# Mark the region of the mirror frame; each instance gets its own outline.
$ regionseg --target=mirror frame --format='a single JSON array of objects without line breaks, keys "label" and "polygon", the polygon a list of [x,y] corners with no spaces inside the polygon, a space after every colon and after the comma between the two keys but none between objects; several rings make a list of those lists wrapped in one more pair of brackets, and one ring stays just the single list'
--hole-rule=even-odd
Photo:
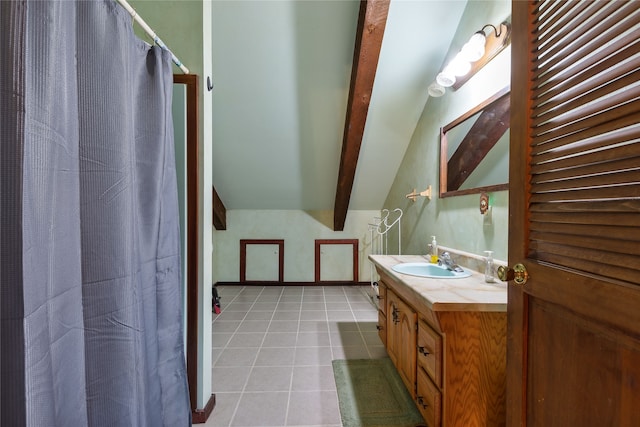
[{"label": "mirror frame", "polygon": [[[440,129],[440,170],[439,197],[442,198],[470,194],[474,194],[497,191],[508,190],[509,186],[509,182],[492,185],[459,190],[447,190],[448,164],[448,145],[447,134],[451,129],[460,124],[477,113],[492,105],[504,97],[510,97],[510,87],[507,86],[489,98],[468,111],[450,123]],[[484,159],[484,155],[478,162],[478,164]]]}]

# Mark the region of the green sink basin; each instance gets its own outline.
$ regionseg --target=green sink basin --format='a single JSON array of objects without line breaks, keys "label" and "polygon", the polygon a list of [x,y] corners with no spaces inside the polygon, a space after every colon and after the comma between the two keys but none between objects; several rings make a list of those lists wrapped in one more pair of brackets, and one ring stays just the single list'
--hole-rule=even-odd
[{"label": "green sink basin", "polygon": [[401,263],[394,266],[391,268],[396,272],[420,277],[445,279],[450,278],[462,278],[471,276],[470,272],[466,270],[460,272],[456,271],[452,271],[441,265],[424,262],[410,262],[408,263]]}]

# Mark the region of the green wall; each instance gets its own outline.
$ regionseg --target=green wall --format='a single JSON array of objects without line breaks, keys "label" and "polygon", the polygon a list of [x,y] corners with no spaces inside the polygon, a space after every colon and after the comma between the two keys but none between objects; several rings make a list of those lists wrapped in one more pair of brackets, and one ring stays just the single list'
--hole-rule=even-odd
[{"label": "green wall", "polygon": [[[495,259],[507,260],[508,216],[508,191],[490,193],[492,207],[488,215],[481,215],[479,209],[479,194],[443,198],[438,198],[439,178],[440,128],[508,85],[510,80],[510,46],[455,92],[448,88],[444,97],[428,99],[398,172],[384,205],[388,209],[401,208],[405,212],[402,221],[402,254],[426,254],[431,235],[436,235],[438,244],[483,256],[483,250],[493,250]],[[510,0],[493,1],[472,1],[468,2],[446,58],[452,58],[473,33],[489,23],[496,25],[510,17]],[[419,191],[425,190],[429,184],[433,189],[433,199],[419,198],[415,203],[404,197],[415,188]]]},{"label": "green wall", "polygon": [[[315,239],[359,239],[358,251],[359,281],[364,282],[371,280],[371,271],[368,256],[371,252],[371,234],[367,224],[374,222],[374,218],[380,216],[380,211],[349,210],[345,223],[345,229],[339,232],[333,231],[333,211],[269,210],[227,210],[227,229],[223,231],[214,231],[216,246],[214,253],[214,268],[218,282],[239,282],[240,257],[239,250],[241,239],[284,239],[284,282],[314,282]],[[336,261],[336,271],[345,264],[351,266],[352,259],[348,259]]]},{"label": "green wall", "polygon": [[[189,0],[185,1],[130,0],[129,3],[145,21],[157,34],[167,46],[189,70],[191,74],[197,74],[202,76],[203,66],[203,46],[202,42],[203,12],[202,1]],[[153,40],[147,36],[139,25],[134,24],[134,32],[142,39],[153,45]],[[181,71],[175,64],[173,70],[175,74],[181,74]]]}]

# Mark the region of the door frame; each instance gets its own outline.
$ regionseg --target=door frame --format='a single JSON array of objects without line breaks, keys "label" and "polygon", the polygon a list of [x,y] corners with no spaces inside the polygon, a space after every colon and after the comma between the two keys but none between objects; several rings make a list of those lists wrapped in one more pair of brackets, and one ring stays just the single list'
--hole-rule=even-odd
[{"label": "door frame", "polygon": [[[526,219],[528,200],[524,200],[528,193],[526,179],[530,170],[523,170],[522,165],[527,164],[528,146],[523,138],[522,129],[528,129],[528,118],[517,112],[528,111],[528,91],[520,90],[524,81],[529,81],[530,75],[526,66],[531,61],[515,60],[520,55],[525,55],[528,43],[526,32],[519,29],[529,27],[528,18],[529,2],[512,1],[512,32],[511,99],[509,179],[509,218],[508,261],[509,265],[514,265],[526,258],[525,240],[512,231],[524,223]],[[506,426],[526,426],[526,365],[525,356],[522,351],[524,343],[522,333],[509,333],[507,337],[507,363]],[[507,314],[507,331],[522,331],[527,322],[525,316],[524,291],[508,283]]]},{"label": "door frame", "polygon": [[196,74],[182,74],[173,76],[173,84],[184,84],[186,88],[186,138],[187,190],[186,195],[187,205],[185,210],[187,219],[186,239],[187,243],[186,278],[186,344],[186,367],[193,423],[204,423],[215,406],[215,395],[212,395],[205,408],[198,410],[197,403],[199,378],[198,373],[199,358],[198,345],[198,320],[201,306],[198,281],[199,275],[199,262],[198,258],[200,241],[199,234],[200,216],[199,212],[200,200],[199,165],[199,128],[198,124],[199,110],[199,80]]}]

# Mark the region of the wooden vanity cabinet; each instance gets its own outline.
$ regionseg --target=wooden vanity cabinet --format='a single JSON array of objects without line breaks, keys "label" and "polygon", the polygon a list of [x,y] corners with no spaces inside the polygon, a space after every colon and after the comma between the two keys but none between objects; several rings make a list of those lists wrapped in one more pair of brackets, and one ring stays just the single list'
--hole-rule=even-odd
[{"label": "wooden vanity cabinet", "polygon": [[475,309],[464,309],[447,310],[442,307],[433,308],[406,285],[396,282],[382,271],[378,271],[384,280],[386,296],[386,347],[389,355],[429,427],[503,427],[506,423],[506,312]]}]

